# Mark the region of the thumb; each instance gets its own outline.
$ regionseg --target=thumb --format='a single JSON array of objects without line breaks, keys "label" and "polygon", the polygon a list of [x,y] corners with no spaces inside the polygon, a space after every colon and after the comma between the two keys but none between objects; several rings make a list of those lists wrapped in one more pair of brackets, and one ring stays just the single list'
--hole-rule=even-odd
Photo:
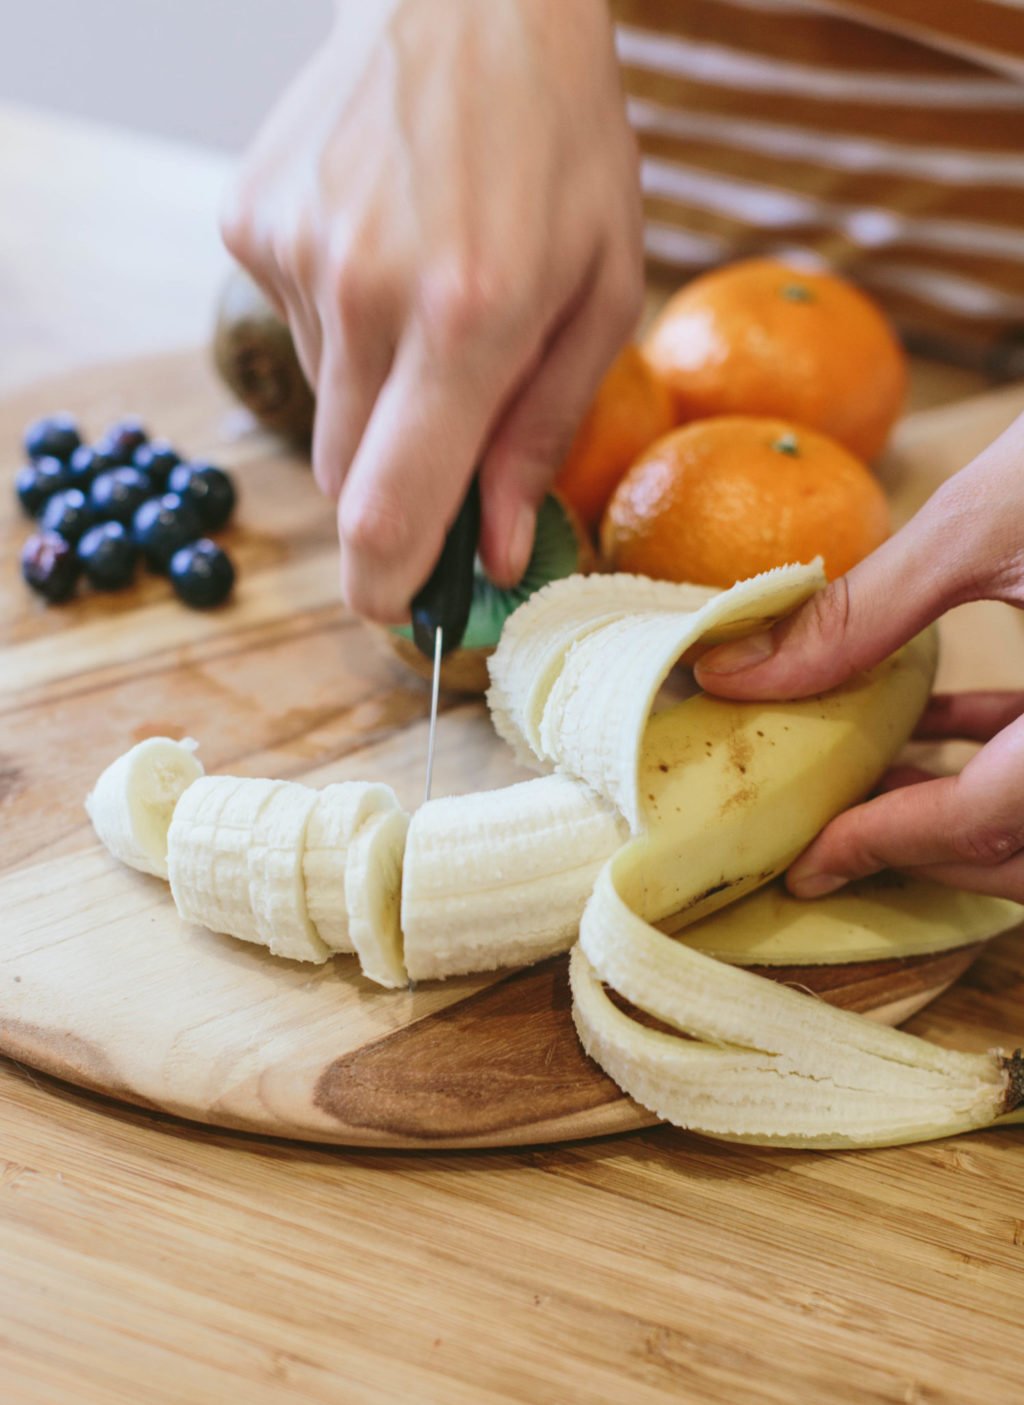
[{"label": "thumb", "polygon": [[790,617],[766,631],[709,650],[694,667],[698,684],[709,693],[732,698],[795,698],[826,691],[885,658],[952,606],[976,594],[970,587],[972,574],[960,560],[964,552],[956,548],[953,519],[929,503],[916,518],[843,577],[837,578]]}]

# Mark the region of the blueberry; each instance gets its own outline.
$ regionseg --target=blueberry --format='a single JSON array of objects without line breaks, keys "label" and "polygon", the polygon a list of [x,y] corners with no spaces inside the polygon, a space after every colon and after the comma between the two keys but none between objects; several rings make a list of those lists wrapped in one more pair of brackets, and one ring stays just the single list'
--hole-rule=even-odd
[{"label": "blueberry", "polygon": [[133,535],[151,569],[163,573],[167,571],[172,557],[182,547],[196,540],[203,528],[194,506],[175,493],[168,493],[159,498],[152,498],[143,503],[135,514],[132,527]]},{"label": "blueberry", "polygon": [[152,494],[152,488],[147,478],[135,468],[121,467],[106,471],[94,480],[90,491],[90,500],[97,519],[117,520],[127,527],[132,522],[135,512]]},{"label": "blueberry", "polygon": [[55,458],[43,458],[23,466],[16,476],[15,489],[19,501],[26,514],[33,517],[38,516],[51,496],[56,492],[72,486],[67,466]]},{"label": "blueberry", "polygon": [[21,569],[24,580],[36,592],[52,603],[66,600],[74,590],[79,567],[74,548],[63,538],[51,532],[33,534],[25,543],[21,555]]},{"label": "blueberry", "polygon": [[137,450],[148,441],[148,434],[139,417],[130,416],[122,419],[107,429],[98,444],[117,464],[126,465],[131,463]]},{"label": "blueberry", "polygon": [[74,418],[64,413],[45,417],[32,423],[26,430],[24,436],[24,449],[31,460],[51,456],[66,462],[81,442],[79,430]]},{"label": "blueberry", "polygon": [[45,457],[24,466],[17,475],[15,482],[16,493],[23,509],[28,515],[38,517],[51,496],[72,486],[72,482],[67,465],[54,457]]},{"label": "blueberry", "polygon": [[231,592],[235,578],[234,568],[227,554],[211,540],[205,538],[180,548],[173,556],[170,565],[170,577],[174,590],[184,603],[194,608],[210,608],[223,603]]},{"label": "blueberry", "polygon": [[40,520],[43,531],[56,533],[74,546],[81,537],[96,521],[95,513],[85,495],[80,489],[72,488],[57,493],[50,497],[43,510]]},{"label": "blueberry", "polygon": [[119,522],[107,521],[90,528],[81,538],[78,544],[78,557],[88,581],[98,590],[117,590],[129,585],[134,577],[138,554],[138,548],[126,528]]},{"label": "blueberry", "polygon": [[68,470],[72,486],[87,491],[96,477],[117,466],[102,450],[84,444],[77,447],[69,459]]},{"label": "blueberry", "polygon": [[236,502],[236,492],[231,478],[220,468],[204,463],[183,463],[173,470],[168,481],[168,487],[193,503],[197,509],[204,528],[210,531],[215,531],[224,526],[230,518]]},{"label": "blueberry", "polygon": [[180,456],[170,443],[164,439],[142,443],[134,453],[133,465],[148,477],[155,491],[164,491],[168,484],[169,475],[181,461]]},{"label": "blueberry", "polygon": [[25,464],[18,472],[15,481],[15,493],[25,514],[31,517],[35,517],[45,504],[48,495],[44,486],[40,481],[36,463]]}]

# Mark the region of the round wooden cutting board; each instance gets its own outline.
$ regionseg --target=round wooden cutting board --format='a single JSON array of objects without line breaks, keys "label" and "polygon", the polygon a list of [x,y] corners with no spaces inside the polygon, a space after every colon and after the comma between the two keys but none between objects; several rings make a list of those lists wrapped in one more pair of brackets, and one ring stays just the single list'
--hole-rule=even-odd
[{"label": "round wooden cutting board", "polygon": [[[656,1119],[628,1099],[583,1055],[573,1029],[564,956],[527,971],[461,979],[390,993],[363,980],[352,957],[317,968],[276,960],[258,949],[181,924],[164,884],[119,867],[95,842],[81,804],[100,770],[131,744],[149,735],[195,736],[208,771],[297,778],[317,785],[344,778],[387,780],[412,807],[422,788],[428,689],[338,605],[333,512],[317,493],[306,463],[252,428],[217,385],[202,356],[195,353],[92,369],[34,389],[0,406],[0,462],[7,465],[0,502],[0,596],[4,605],[0,678],[0,1051],[50,1074],[125,1100],[207,1123],[320,1142],[383,1146],[485,1146],[578,1138],[648,1126]],[[24,422],[54,409],[69,409],[93,435],[121,413],[140,413],[156,435],[235,470],[241,493],[236,525],[223,535],[240,572],[236,599],[223,610],[198,615],[177,604],[164,580],[146,576],[132,591],[46,610],[18,579],[17,554],[28,529],[10,494]],[[954,981],[977,953],[971,950],[911,961],[773,972],[838,1004],[901,1021]],[[434,794],[457,793],[508,784],[525,776],[491,730],[483,705],[446,697],[440,720]]]}]

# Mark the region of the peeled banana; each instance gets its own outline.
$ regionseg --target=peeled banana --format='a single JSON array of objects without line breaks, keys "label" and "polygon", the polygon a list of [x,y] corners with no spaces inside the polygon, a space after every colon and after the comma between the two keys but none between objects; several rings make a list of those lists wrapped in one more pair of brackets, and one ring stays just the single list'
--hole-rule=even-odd
[{"label": "peeled banana", "polygon": [[509,619],[491,664],[490,708],[497,731],[545,776],[496,792],[430,800],[410,818],[387,786],[347,782],[317,792],[296,783],[206,776],[185,743],[144,743],[107,768],[87,804],[98,834],[121,860],[168,879],[181,917],[266,947],[277,955],[314,962],[354,949],[366,977],[382,986],[533,962],[570,947],[574,1016],[583,1045],[627,1092],[666,1119],[720,1137],[817,1148],[908,1141],[990,1124],[1024,1102],[1022,1056],[958,1055],[741,970],[742,966],[884,959],[979,942],[1020,922],[1024,908],[889,875],[813,904],[797,903],[771,882],[834,815],[870,790],[910,734],[932,687],[935,637],[928,632],[879,666],[826,695],[791,703],[740,704],[698,695],[659,707],[673,668],[713,644],[781,619],[823,585],[820,563],[774,570],[723,592],[620,576],[569,578],[539,591]]}]

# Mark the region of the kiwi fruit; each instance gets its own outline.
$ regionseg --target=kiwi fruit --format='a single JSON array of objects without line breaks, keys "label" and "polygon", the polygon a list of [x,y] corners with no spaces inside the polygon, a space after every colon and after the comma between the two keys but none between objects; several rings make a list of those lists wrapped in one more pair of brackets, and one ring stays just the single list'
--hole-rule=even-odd
[{"label": "kiwi fruit", "polygon": [[[525,574],[516,586],[506,589],[498,588],[484,574],[478,562],[475,569],[473,595],[467,627],[460,647],[443,657],[440,683],[448,691],[481,694],[489,687],[487,659],[494,650],[506,619],[533,593],[550,582],[573,574],[590,572],[596,561],[589,535],[571,509],[558,497],[549,493],[539,508],[533,550]],[[411,627],[403,626],[383,631],[395,653],[427,680],[432,677],[432,661],[424,657],[413,642]]]},{"label": "kiwi fruit", "polygon": [[263,427],[309,448],[312,436],[315,402],[298,360],[289,328],[257,285],[241,268],[235,268],[224,283],[217,307],[213,346],[214,363],[223,381]]}]

